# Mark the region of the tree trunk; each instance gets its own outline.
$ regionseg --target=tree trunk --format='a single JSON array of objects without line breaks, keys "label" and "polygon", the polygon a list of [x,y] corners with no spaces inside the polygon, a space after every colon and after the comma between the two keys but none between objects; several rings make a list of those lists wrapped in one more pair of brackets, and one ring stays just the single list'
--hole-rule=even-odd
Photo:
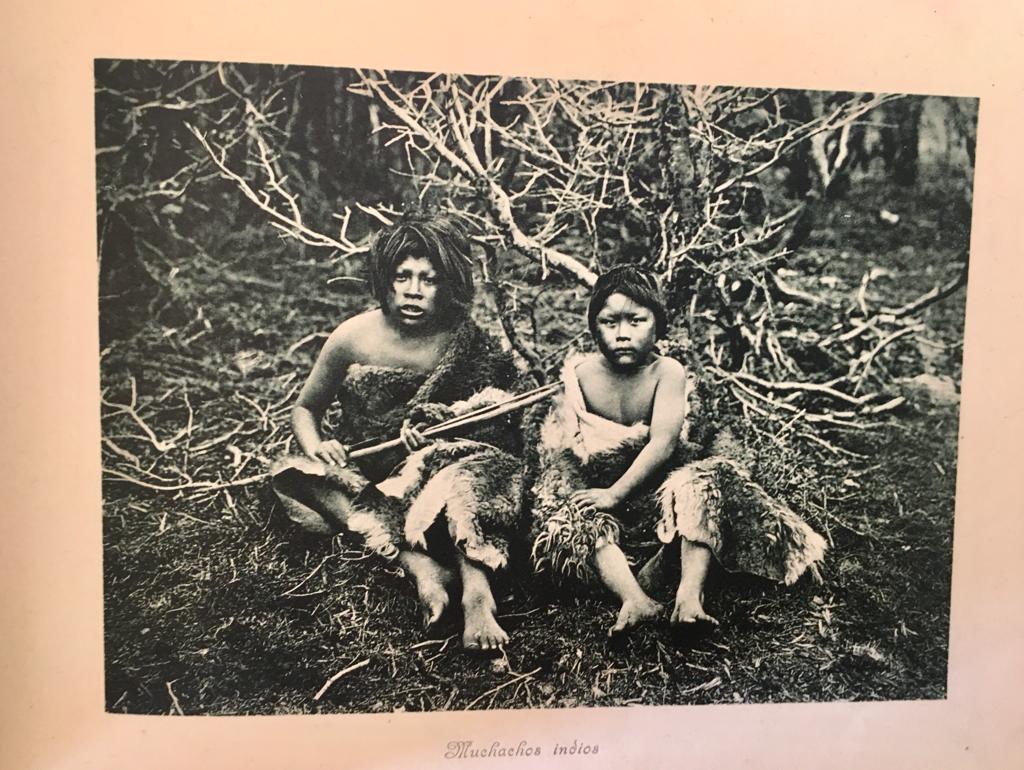
[{"label": "tree trunk", "polygon": [[886,164],[886,168],[890,170],[896,183],[902,186],[909,187],[915,185],[918,177],[919,137],[919,129],[922,107],[922,97],[911,96],[890,103],[885,113],[889,125],[883,133],[883,154]]}]

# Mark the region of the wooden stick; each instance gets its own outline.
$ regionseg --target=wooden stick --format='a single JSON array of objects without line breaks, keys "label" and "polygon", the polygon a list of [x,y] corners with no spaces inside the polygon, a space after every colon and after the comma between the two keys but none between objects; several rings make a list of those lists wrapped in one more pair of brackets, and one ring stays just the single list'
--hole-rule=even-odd
[{"label": "wooden stick", "polygon": [[455,634],[443,639],[428,640],[409,646],[409,651],[425,647],[437,645],[446,645],[455,638]]},{"label": "wooden stick", "polygon": [[506,401],[484,406],[474,411],[453,417],[425,430],[434,431],[448,430],[466,424],[471,424],[489,419],[524,407],[541,400],[552,394],[561,387],[561,383],[551,383],[514,396]]},{"label": "wooden stick", "polygon": [[[465,424],[473,424],[531,404],[561,387],[559,383],[551,383],[514,396],[505,401],[483,406],[475,410],[449,418],[424,430],[423,436],[431,436]],[[397,447],[401,445],[401,439],[383,440],[376,438],[353,444],[348,449],[348,457],[359,457]],[[534,399],[535,394],[538,398]]]},{"label": "wooden stick", "polygon": [[311,579],[324,565],[333,555],[328,555],[304,578],[291,588],[281,594],[280,596],[287,596],[292,594]]},{"label": "wooden stick", "polygon": [[[516,396],[498,404],[493,404],[450,419],[422,431],[423,437],[434,437],[471,425],[489,420],[517,410],[548,397],[561,387],[561,383],[553,383]],[[350,458],[357,458],[375,454],[404,445],[400,437],[373,445],[352,450],[348,453]]]}]

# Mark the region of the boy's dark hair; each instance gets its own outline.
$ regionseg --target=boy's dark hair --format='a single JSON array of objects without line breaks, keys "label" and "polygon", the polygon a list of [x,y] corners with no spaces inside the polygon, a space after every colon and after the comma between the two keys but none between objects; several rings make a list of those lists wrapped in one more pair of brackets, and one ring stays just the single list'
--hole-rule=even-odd
[{"label": "boy's dark hair", "polygon": [[437,273],[439,281],[439,307],[444,315],[456,318],[465,317],[472,305],[475,289],[469,239],[462,227],[452,219],[442,216],[406,215],[395,223],[384,228],[375,237],[369,253],[368,268],[372,291],[385,313],[390,312],[388,297],[397,268],[407,257],[422,257],[429,260]]},{"label": "boy's dark hair", "polygon": [[659,339],[666,336],[668,327],[668,317],[665,299],[655,277],[650,273],[633,265],[619,265],[599,276],[594,285],[587,311],[588,324],[592,335],[596,338],[598,334],[596,318],[610,296],[617,293],[622,294],[648,309],[654,314],[656,323],[656,332]]}]

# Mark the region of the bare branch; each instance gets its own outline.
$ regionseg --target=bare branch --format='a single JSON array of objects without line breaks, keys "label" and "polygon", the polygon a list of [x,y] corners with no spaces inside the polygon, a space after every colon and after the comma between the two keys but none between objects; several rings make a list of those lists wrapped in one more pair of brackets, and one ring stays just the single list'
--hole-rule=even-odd
[{"label": "bare branch", "polygon": [[[352,241],[335,239],[311,229],[302,222],[295,199],[284,191],[275,173],[269,163],[267,154],[260,156],[272,187],[283,195],[291,208],[291,214],[285,214],[270,204],[268,194],[257,192],[245,178],[233,171],[227,166],[224,150],[216,151],[203,134],[189,123],[188,128],[196,138],[225,178],[235,183],[246,198],[271,217],[271,224],[286,234],[294,238],[310,245],[333,249],[345,256],[368,252],[370,246],[366,243],[353,245]],[[265,145],[260,136],[258,141],[262,149]]]}]

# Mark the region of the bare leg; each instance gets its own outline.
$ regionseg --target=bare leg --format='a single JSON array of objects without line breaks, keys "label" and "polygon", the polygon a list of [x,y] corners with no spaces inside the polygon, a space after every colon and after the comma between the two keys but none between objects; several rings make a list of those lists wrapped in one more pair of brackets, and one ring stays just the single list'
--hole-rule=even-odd
[{"label": "bare leg", "polygon": [[315,482],[310,489],[310,496],[314,504],[312,507],[336,526],[347,529],[349,516],[352,512],[352,506],[351,497],[346,493],[321,482]]},{"label": "bare leg", "polygon": [[313,534],[331,535],[340,530],[348,528],[348,519],[352,512],[351,496],[338,488],[325,483],[322,479],[310,476],[294,470],[287,470],[278,475],[273,482],[275,490],[281,498],[289,518],[302,529]]},{"label": "bare leg", "polygon": [[703,587],[711,557],[711,550],[706,546],[681,538],[681,563],[682,575],[676,595],[675,603],[671,618],[672,624],[691,624],[700,621],[718,625],[718,621],[703,610]]},{"label": "bare leg", "polygon": [[[440,618],[449,604],[449,587],[454,581],[454,574],[425,553],[408,550],[400,550],[396,558],[399,563],[413,578],[421,606],[424,627],[430,629]],[[325,484],[316,484],[310,492],[316,511],[331,517],[338,527],[348,528],[349,517],[353,511],[350,497],[343,491]]]},{"label": "bare leg", "polygon": [[619,546],[613,543],[607,543],[597,548],[593,557],[595,566],[602,581],[621,601],[622,605],[615,624],[609,630],[609,636],[622,632],[656,616],[661,612],[662,606],[645,594],[633,574],[625,557]]},{"label": "bare leg", "polygon": [[428,629],[438,621],[449,603],[448,587],[454,582],[454,576],[451,571],[443,567],[427,554],[409,550],[401,550],[397,557],[398,561],[413,577],[421,605],[424,625]]},{"label": "bare leg", "polygon": [[487,650],[500,648],[509,641],[509,637],[497,622],[495,615],[496,605],[486,573],[470,562],[460,553],[458,559],[463,589],[462,602],[464,613],[464,623],[463,644],[465,648]]},{"label": "bare leg", "polygon": [[[351,530],[350,523],[354,511],[351,494],[325,481],[294,472],[281,474],[275,481],[275,487],[284,498],[291,498],[302,505],[286,505],[289,517],[305,530],[319,534],[331,534],[340,530]],[[401,549],[395,557],[399,563],[413,578],[421,604],[424,624],[428,628],[438,621],[449,603],[448,587],[454,582],[454,575],[425,553]],[[364,480],[354,474],[350,486],[355,490]],[[389,545],[392,554],[396,549],[394,545]]]}]

